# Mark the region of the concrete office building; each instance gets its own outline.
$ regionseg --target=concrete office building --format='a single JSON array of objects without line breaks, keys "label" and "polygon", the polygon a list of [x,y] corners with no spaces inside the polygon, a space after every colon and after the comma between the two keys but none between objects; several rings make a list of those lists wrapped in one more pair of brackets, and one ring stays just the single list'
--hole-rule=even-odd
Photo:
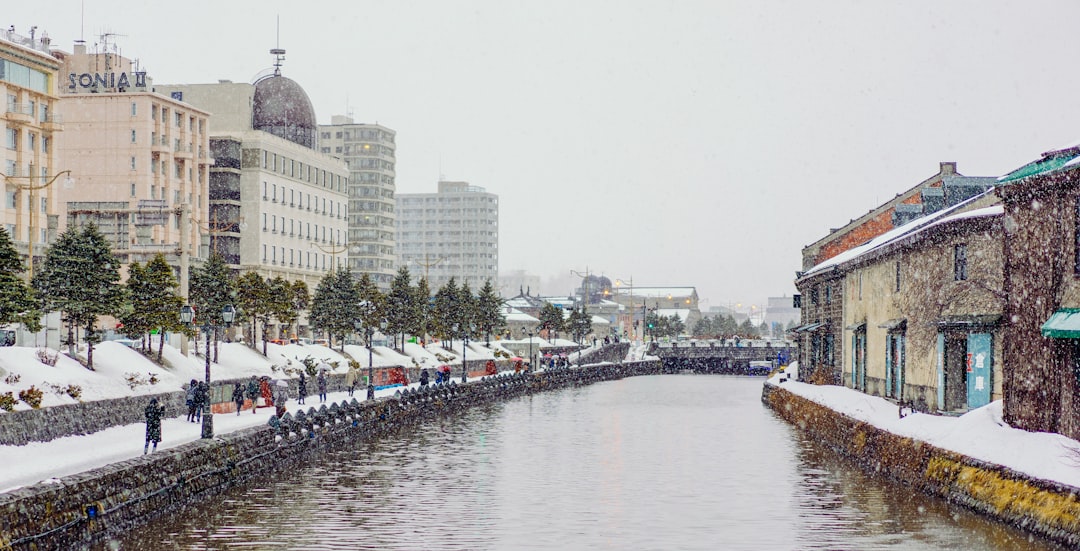
[{"label": "concrete office building", "polygon": [[76,42],[72,54],[57,50],[52,53],[62,63],[59,110],[65,121],[65,132],[57,141],[60,159],[75,183],[60,190],[62,226],[95,223],[124,263],[148,261],[161,252],[178,271],[186,284],[181,249],[191,258],[201,258],[199,228],[206,225],[209,208],[209,168],[211,164],[207,112],[151,90],[151,78],[128,59],[110,51],[108,41],[103,39],[100,52],[88,52],[84,43]]},{"label": "concrete office building", "polygon": [[344,160],[349,171],[348,196],[348,267],[356,277],[366,272],[381,289],[388,290],[395,274],[395,168],[396,132],[378,124],[355,123],[351,117],[333,116],[331,125],[319,125],[319,152]]},{"label": "concrete office building", "polygon": [[304,280],[312,291],[332,266],[344,264],[347,238],[347,170],[343,161],[316,151],[316,122],[314,109],[302,86],[282,75],[278,64],[275,69],[256,78],[253,84],[224,81],[210,84],[156,85],[154,90],[212,112],[209,125],[210,145],[215,162],[210,171],[210,211],[208,215],[207,246],[222,254],[231,267],[241,272],[254,271],[265,277],[281,276],[290,281]]},{"label": "concrete office building", "polygon": [[396,194],[398,263],[407,266],[416,277],[427,277],[433,293],[453,277],[459,285],[467,282],[475,293],[489,280],[495,286],[498,281],[498,196],[466,182],[439,181],[437,193],[417,194]]}]

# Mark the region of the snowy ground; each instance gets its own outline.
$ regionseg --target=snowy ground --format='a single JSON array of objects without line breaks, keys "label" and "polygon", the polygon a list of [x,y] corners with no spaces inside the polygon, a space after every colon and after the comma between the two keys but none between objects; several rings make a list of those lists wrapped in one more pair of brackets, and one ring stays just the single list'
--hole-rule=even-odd
[{"label": "snowy ground", "polygon": [[[167,344],[164,356],[170,367],[160,367],[122,344],[105,342],[95,347],[94,358],[95,372],[60,354],[55,367],[39,362],[36,348],[0,347],[0,394],[27,388],[32,384],[42,389],[46,382],[59,386],[74,384],[82,386],[82,400],[95,400],[178,390],[192,378],[203,380],[206,361],[201,357],[185,357]],[[51,480],[135,457],[143,453],[145,423],[109,428],[90,435],[67,437],[44,443],[33,443],[23,446],[0,446],[0,493],[38,482]],[[283,366],[299,367],[301,360],[309,356],[327,360],[339,374],[347,371],[347,359],[336,350],[314,345],[268,345],[268,358],[240,343],[221,343],[219,362],[212,364],[212,380],[226,379],[265,374],[277,379],[284,376]],[[433,367],[446,363],[460,365],[461,342],[454,342],[454,352],[434,345],[425,348],[407,343],[404,355],[386,347],[375,347],[371,356],[375,366],[414,365]],[[254,414],[249,410],[240,413],[214,415],[214,432],[221,434],[267,423],[273,413],[273,408],[259,408]],[[200,439],[202,424],[188,422],[181,417],[163,419],[161,450]],[[490,350],[481,343],[469,343],[468,361],[494,358],[493,350],[504,350],[493,340]],[[46,387],[42,407],[75,402],[74,398],[54,392]],[[124,381],[127,373],[157,376],[157,384],[141,384],[131,388]],[[368,348],[346,345],[344,350],[366,368],[368,364]],[[301,406],[294,397],[286,402],[286,409],[291,412],[320,405],[318,398],[309,396]],[[345,392],[329,393],[327,403],[366,399],[366,391],[358,391],[352,398]],[[633,346],[627,359],[642,358],[643,346]],[[375,397],[392,396],[400,387],[378,390]],[[19,382],[5,383],[4,378],[18,374]],[[29,409],[21,401],[15,409]]]},{"label": "snowy ground", "polygon": [[[1002,421],[1002,401],[996,401],[958,417],[946,417],[917,413],[900,418],[898,406],[889,401],[844,387],[806,384],[794,380],[797,376],[797,364],[791,364],[784,373],[773,376],[767,382],[874,426],[896,434],[927,442],[937,447],[1012,469],[1034,477],[1080,488],[1080,442],[1052,433],[1030,432],[1010,427]],[[789,379],[780,384],[781,378],[789,375]]]},{"label": "snowy ground", "polygon": [[[18,399],[19,392],[33,386],[44,391],[41,407],[86,401],[151,394],[180,390],[191,379],[203,380],[205,375],[205,357],[195,355],[194,346],[190,356],[183,356],[178,349],[166,344],[163,351],[164,366],[159,366],[131,348],[117,342],[104,342],[94,346],[94,372],[67,356],[50,350],[46,353],[56,357],[55,367],[41,362],[40,349],[25,347],[0,347],[0,395],[10,392]],[[211,364],[211,380],[246,378],[252,375],[294,379],[306,358],[326,361],[334,373],[346,373],[349,358],[337,350],[323,346],[294,344],[282,345],[267,343],[267,356],[250,348],[242,343],[219,343],[218,361]],[[458,340],[451,351],[434,344],[424,347],[414,344],[406,344],[404,355],[386,347],[374,347],[370,360],[374,367],[404,366],[433,368],[445,364],[461,366],[462,345]],[[482,343],[470,343],[466,357],[470,361],[495,358],[495,351],[513,356],[493,340],[490,350]],[[363,346],[345,345],[345,352],[365,369],[369,364],[369,351]],[[79,387],[78,399],[67,392],[72,384]],[[26,403],[18,401],[14,409],[30,409]],[[198,345],[199,355],[205,351],[204,341]],[[85,347],[79,352],[85,357]]]}]

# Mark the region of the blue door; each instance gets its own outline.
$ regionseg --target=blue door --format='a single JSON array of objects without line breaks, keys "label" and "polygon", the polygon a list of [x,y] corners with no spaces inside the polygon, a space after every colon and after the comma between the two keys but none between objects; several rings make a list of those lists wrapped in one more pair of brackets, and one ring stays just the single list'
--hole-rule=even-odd
[{"label": "blue door", "polygon": [[967,339],[967,403],[969,410],[987,405],[990,401],[992,385],[992,338],[990,333],[970,333]]}]

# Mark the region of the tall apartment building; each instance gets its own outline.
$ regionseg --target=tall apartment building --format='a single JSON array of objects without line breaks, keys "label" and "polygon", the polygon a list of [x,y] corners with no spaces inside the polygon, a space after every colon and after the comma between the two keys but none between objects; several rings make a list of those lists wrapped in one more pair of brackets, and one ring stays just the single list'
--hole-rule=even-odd
[{"label": "tall apartment building", "polygon": [[223,255],[230,266],[239,272],[254,271],[265,277],[281,276],[290,281],[304,280],[313,291],[327,271],[344,264],[347,240],[347,170],[343,161],[316,151],[316,116],[310,100],[300,84],[280,74],[278,67],[256,79],[253,84],[224,81],[209,84],[155,85],[155,90],[214,113],[209,123],[210,145],[215,162],[210,172],[209,246]]},{"label": "tall apartment building", "polygon": [[458,285],[466,281],[475,292],[489,280],[496,286],[498,278],[498,196],[466,182],[439,181],[437,193],[421,194],[396,194],[398,262],[407,266],[416,277],[426,276],[433,292],[446,283],[450,277],[455,277]]},{"label": "tall apartment building", "polygon": [[53,55],[62,63],[59,110],[65,121],[65,131],[56,142],[63,168],[70,170],[74,185],[60,190],[62,225],[81,225],[92,222],[97,225],[123,263],[148,261],[160,252],[179,270],[182,285],[186,283],[185,260],[179,252],[183,249],[190,258],[207,257],[199,251],[201,228],[207,224],[210,202],[208,181],[211,159],[208,127],[209,113],[178,100],[152,91],[150,78],[130,60],[110,51],[107,43],[99,52],[88,52],[84,43],[76,42],[72,53],[54,50]]},{"label": "tall apartment building", "polygon": [[351,117],[333,116],[331,125],[319,125],[319,152],[345,160],[349,172],[348,195],[348,268],[357,276],[367,272],[381,289],[388,290],[395,273],[395,194],[396,132],[378,124],[355,123]]},{"label": "tall apartment building", "polygon": [[55,185],[50,185],[68,166],[60,166],[54,141],[64,127],[57,112],[60,63],[49,53],[49,39],[23,36],[8,30],[0,30],[0,93],[4,99],[4,146],[0,151],[3,162],[4,197],[0,220],[21,253],[41,258],[48,244],[55,239],[59,225],[56,195],[65,178]]}]

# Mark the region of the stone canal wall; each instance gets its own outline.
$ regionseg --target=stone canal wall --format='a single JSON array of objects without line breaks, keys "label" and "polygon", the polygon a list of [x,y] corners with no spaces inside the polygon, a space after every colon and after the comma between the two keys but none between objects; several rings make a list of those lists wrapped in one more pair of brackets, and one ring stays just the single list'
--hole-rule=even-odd
[{"label": "stone canal wall", "polygon": [[916,440],[888,432],[770,384],[765,384],[761,400],[782,418],[824,442],[839,453],[853,460],[871,474],[882,474],[910,485],[932,495],[938,496],[993,518],[1036,533],[1075,548],[1080,546],[1080,489],[1030,477],[1001,466],[990,464]]},{"label": "stone canal wall", "polygon": [[31,549],[78,549],[110,534],[123,531],[160,516],[209,498],[234,485],[259,476],[269,475],[333,446],[357,445],[405,426],[413,425],[477,405],[542,391],[661,372],[658,360],[619,364],[605,364],[530,373],[509,374],[472,380],[466,384],[454,383],[363,402],[353,400],[298,411],[295,416],[286,414],[278,425],[252,428],[163,450],[76,475],[48,481],[0,495],[0,551]]}]

